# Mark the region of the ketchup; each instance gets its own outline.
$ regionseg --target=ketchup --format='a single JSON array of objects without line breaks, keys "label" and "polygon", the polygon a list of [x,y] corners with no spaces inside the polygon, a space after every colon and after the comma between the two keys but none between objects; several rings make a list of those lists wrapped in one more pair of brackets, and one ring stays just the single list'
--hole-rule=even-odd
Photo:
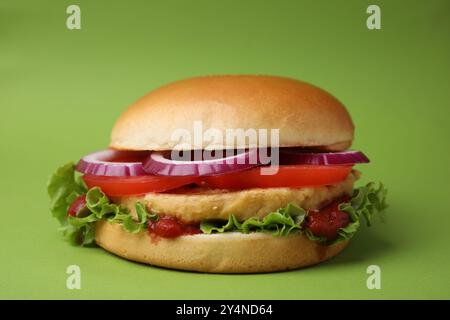
[{"label": "ketchup", "polygon": [[319,211],[314,212],[310,212],[306,218],[305,222],[305,226],[315,235],[324,237],[328,240],[332,240],[336,239],[338,235],[337,233],[338,229],[345,227],[350,223],[350,217],[347,212],[340,211],[338,207],[340,203],[344,202],[347,199],[341,199],[328,205],[324,208]]},{"label": "ketchup", "polygon": [[82,209],[83,211],[86,207],[86,195],[84,194],[80,196],[79,196],[73,201],[68,209],[67,213],[68,217],[69,215],[75,218],[80,211],[80,214]]},{"label": "ketchup", "polygon": [[190,225],[183,223],[175,217],[169,216],[162,216],[158,221],[154,221],[150,222],[148,228],[148,232],[153,235],[165,238],[173,238],[184,235],[189,235],[198,234],[202,232],[198,227],[194,225]]}]

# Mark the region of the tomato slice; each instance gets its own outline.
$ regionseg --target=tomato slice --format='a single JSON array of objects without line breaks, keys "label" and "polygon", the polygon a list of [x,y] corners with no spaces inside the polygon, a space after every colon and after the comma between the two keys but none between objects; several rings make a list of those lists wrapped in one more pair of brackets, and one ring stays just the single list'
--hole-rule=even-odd
[{"label": "tomato slice", "polygon": [[136,195],[151,192],[162,192],[178,188],[195,182],[199,178],[195,177],[172,177],[151,175],[126,177],[108,176],[101,176],[89,175],[85,174],[83,179],[88,187],[89,188],[96,186],[100,187],[104,193],[110,196],[119,196]]},{"label": "tomato slice", "polygon": [[322,165],[287,165],[285,166],[280,166],[277,173],[273,175],[261,175],[258,167],[245,171],[227,174],[208,177],[205,180],[205,184],[211,187],[216,188],[234,189],[257,188],[288,187],[294,187],[317,186],[334,184],[346,179],[353,166],[342,166],[338,165],[334,166]]},{"label": "tomato slice", "polygon": [[204,177],[176,177],[151,175],[132,177],[117,177],[88,175],[84,175],[83,179],[89,188],[96,186],[100,187],[107,195],[114,196],[119,196],[136,195],[151,192],[164,192],[178,188],[192,183],[213,188],[228,189],[262,188],[283,187],[299,187],[328,185],[337,183],[346,179],[353,166],[346,166],[338,165],[334,166],[322,165],[284,165],[279,167],[278,173],[272,175],[261,175],[260,168],[258,167],[243,171],[214,176]]}]

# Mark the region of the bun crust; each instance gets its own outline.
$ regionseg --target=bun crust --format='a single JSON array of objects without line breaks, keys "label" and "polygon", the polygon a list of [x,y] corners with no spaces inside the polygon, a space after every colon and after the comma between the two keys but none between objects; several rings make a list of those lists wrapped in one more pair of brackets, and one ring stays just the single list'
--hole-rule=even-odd
[{"label": "bun crust", "polygon": [[[115,149],[134,150],[173,150],[178,143],[193,143],[194,132],[193,127],[194,121],[201,120],[203,125],[203,132],[210,128],[218,129],[225,138],[227,129],[280,129],[279,147],[322,147],[328,150],[346,150],[352,143],[354,132],[353,123],[345,107],[335,98],[324,90],[304,82],[281,77],[249,75],[231,75],[199,77],[183,80],[164,86],[147,94],[128,108],[119,118],[112,131],[110,147]],[[234,144],[204,140],[203,147],[220,149],[249,147],[247,141]],[[173,142],[172,135],[177,129],[185,129],[190,133],[192,141],[186,141],[185,137]],[[192,149],[186,146],[176,149]]]},{"label": "bun crust", "polygon": [[204,234],[185,236],[172,239],[159,238],[153,241],[145,231],[137,234],[126,233],[119,224],[111,224],[105,221],[99,221],[96,226],[95,241],[104,249],[124,258],[135,261],[162,267],[185,270],[212,273],[255,273],[281,271],[313,265],[333,257],[346,247],[347,241],[331,246],[323,246],[300,235],[295,235],[287,237],[274,237],[270,235],[259,233],[244,234],[236,233],[214,234],[210,235]]}]

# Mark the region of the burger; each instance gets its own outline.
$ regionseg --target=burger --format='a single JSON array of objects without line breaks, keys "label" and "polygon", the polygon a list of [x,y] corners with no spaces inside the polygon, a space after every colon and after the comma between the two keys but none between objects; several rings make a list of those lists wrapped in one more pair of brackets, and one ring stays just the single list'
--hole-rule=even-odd
[{"label": "burger", "polygon": [[63,236],[74,246],[98,246],[122,258],[160,267],[211,273],[251,273],[281,271],[313,265],[335,256],[345,248],[362,223],[370,226],[375,216],[382,220],[386,206],[386,191],[381,183],[369,183],[356,188],[355,184],[361,173],[354,169],[355,165],[370,162],[362,152],[350,149],[354,135],[354,125],[345,107],[329,93],[305,82],[281,77],[252,75],[228,75],[189,78],[161,87],[149,93],[130,106],[119,118],[113,127],[109,148],[86,155],[77,163],[68,163],[58,168],[48,182],[51,213],[60,221]]}]

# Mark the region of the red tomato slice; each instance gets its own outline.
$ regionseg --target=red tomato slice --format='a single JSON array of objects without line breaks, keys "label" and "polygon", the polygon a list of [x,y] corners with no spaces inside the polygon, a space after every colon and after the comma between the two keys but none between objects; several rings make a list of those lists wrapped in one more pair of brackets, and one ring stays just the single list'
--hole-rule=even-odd
[{"label": "red tomato slice", "polygon": [[173,177],[150,175],[144,176],[126,177],[106,176],[84,175],[83,178],[88,188],[96,186],[100,187],[104,193],[110,196],[119,196],[136,195],[151,192],[162,192],[178,188],[195,182],[199,178],[195,177]]},{"label": "red tomato slice", "polygon": [[208,177],[181,177],[159,176],[152,175],[132,177],[112,177],[106,176],[84,175],[83,179],[89,188],[96,186],[100,187],[107,195],[116,196],[136,195],[151,192],[163,192],[175,189],[190,184],[195,183],[202,186],[208,186],[213,188],[230,189],[260,188],[283,187],[299,187],[328,185],[337,183],[345,179],[351,170],[353,166],[298,165],[287,165],[285,166],[280,166],[278,172],[274,175],[261,175],[259,167],[254,168],[244,171]]},{"label": "red tomato slice", "polygon": [[245,171],[221,175],[206,177],[205,182],[208,186],[215,188],[235,189],[256,188],[289,187],[294,187],[317,186],[334,184],[346,179],[353,166],[299,165],[287,165],[285,166],[280,166],[277,173],[273,175],[261,175],[258,167]]}]

